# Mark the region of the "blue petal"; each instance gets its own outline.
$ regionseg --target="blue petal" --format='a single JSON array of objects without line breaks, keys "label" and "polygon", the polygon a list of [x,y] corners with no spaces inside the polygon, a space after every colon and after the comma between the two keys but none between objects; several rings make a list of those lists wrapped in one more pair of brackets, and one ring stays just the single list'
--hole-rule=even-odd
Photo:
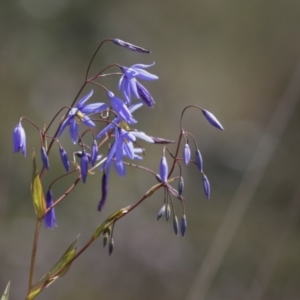
[{"label": "blue petal", "polygon": [[163,182],[167,182],[168,174],[168,166],[167,161],[165,156],[164,155],[161,159],[160,164],[160,178],[161,178]]},{"label": "blue petal", "polygon": [[191,156],[191,153],[189,145],[186,143],[184,149],[184,156],[183,154],[184,158],[184,161],[186,166],[189,164]]},{"label": "blue petal", "polygon": [[77,123],[73,118],[70,124],[69,131],[69,132],[72,140],[75,145],[77,143],[78,135],[78,125]]},{"label": "blue petal", "polygon": [[138,70],[138,75],[135,77],[143,80],[154,81],[152,80],[157,80],[158,78],[159,77],[146,71],[142,69],[138,69],[136,68],[137,72]]},{"label": "blue petal", "polygon": [[122,161],[118,162],[115,162],[114,167],[115,165],[115,169],[119,176],[123,177],[124,175],[125,177],[125,171],[126,173],[125,167]]},{"label": "blue petal", "polygon": [[132,113],[136,110],[142,106],[143,106],[143,103],[138,103],[136,104],[135,104],[129,107],[129,111]]},{"label": "blue petal", "polygon": [[96,139],[99,139],[111,129],[112,129],[116,126],[115,125],[114,122],[115,124],[118,120],[116,117],[113,121],[114,123],[111,123],[108,125],[99,133],[98,134],[96,137]]},{"label": "blue petal", "polygon": [[86,115],[85,114],[82,121],[86,126],[91,127],[95,127],[95,123]]},{"label": "blue petal", "polygon": [[81,110],[81,109],[83,105],[93,94],[93,90],[92,89],[89,93],[79,100],[79,101],[76,107]]},{"label": "blue petal", "polygon": [[107,108],[108,110],[108,105],[104,103],[94,103],[84,106],[81,110],[81,112],[85,114],[89,114],[98,113],[106,110]]}]

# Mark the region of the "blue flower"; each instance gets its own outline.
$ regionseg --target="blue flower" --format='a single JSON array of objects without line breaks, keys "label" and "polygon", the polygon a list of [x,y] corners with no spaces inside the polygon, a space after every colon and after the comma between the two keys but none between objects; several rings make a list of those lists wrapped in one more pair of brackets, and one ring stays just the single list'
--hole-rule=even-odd
[{"label": "blue flower", "polygon": [[111,104],[112,107],[114,111],[118,116],[121,121],[125,121],[126,123],[133,124],[137,123],[137,122],[133,117],[130,111],[124,102],[119,98],[115,96],[113,92],[109,91],[107,91],[107,95],[110,100]]},{"label": "blue flower", "polygon": [[26,156],[26,136],[24,128],[23,129],[22,125],[20,121],[15,128],[13,134],[13,145],[14,153],[17,152],[19,152],[21,150],[24,157]]},{"label": "blue flower", "polygon": [[91,153],[91,165],[94,166],[98,157],[98,145],[96,140],[94,140],[93,143]]},{"label": "blue flower", "polygon": [[[57,227],[56,221],[55,212],[54,208],[51,208],[46,214],[44,218],[45,227],[48,228],[53,229],[56,225]],[[48,190],[46,194],[46,205],[47,209],[53,205],[53,196],[51,190]]]},{"label": "blue flower", "polygon": [[72,140],[75,145],[78,138],[79,127],[79,123],[82,122],[89,127],[95,127],[94,122],[86,114],[92,114],[102,112],[108,108],[107,104],[103,103],[95,103],[84,106],[84,103],[93,95],[93,90],[88,94],[80,99],[76,106],[71,109],[66,118],[62,124],[58,133],[58,138],[69,124],[69,132]]},{"label": "blue flower", "polygon": [[153,107],[155,102],[151,95],[145,87],[136,80],[139,79],[146,80],[150,81],[158,79],[159,77],[144,70],[144,69],[152,66],[156,63],[149,64],[151,65],[137,64],[133,65],[130,67],[121,67],[123,74],[119,82],[119,89],[123,92],[126,102],[129,103],[131,102],[131,97],[132,93],[137,99],[142,99],[149,107]]},{"label": "blue flower", "polygon": [[[98,139],[102,137],[104,135],[109,131],[113,129],[123,121],[121,117],[119,116],[116,118],[101,131],[100,131],[96,137],[96,139]],[[128,108],[130,113],[132,113],[143,105],[142,103],[138,103],[138,104],[133,105]],[[137,121],[133,118],[131,118],[127,124],[135,124],[136,122]],[[133,119],[135,121],[132,123]]]},{"label": "blue flower", "polygon": [[114,165],[117,172],[120,176],[125,176],[125,167],[123,163],[123,156],[127,156],[131,159],[140,159],[142,158],[136,154],[143,152],[142,148],[134,148],[133,142],[138,138],[142,139],[150,143],[154,143],[153,139],[144,133],[136,131],[128,131],[121,129],[115,128],[115,140],[111,148],[110,148],[108,156],[105,163],[105,169],[108,175],[109,173],[110,165],[112,160],[114,161]]}]

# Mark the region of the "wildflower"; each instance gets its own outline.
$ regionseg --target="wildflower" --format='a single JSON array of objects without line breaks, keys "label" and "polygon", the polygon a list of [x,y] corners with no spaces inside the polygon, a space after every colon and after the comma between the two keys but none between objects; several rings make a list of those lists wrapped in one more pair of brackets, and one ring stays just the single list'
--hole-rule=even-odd
[{"label": "wildflower", "polygon": [[165,156],[163,155],[162,159],[161,157],[160,166],[160,177],[162,181],[162,182],[166,183],[167,182],[168,174],[168,166],[167,161]]},{"label": "wildflower", "polygon": [[49,169],[49,161],[47,153],[45,148],[43,147],[41,147],[41,158],[43,163],[44,169],[45,167],[48,171]]},{"label": "wildflower", "polygon": [[191,153],[190,148],[188,144],[189,143],[186,143],[184,149],[184,159],[185,165],[188,165],[189,161],[190,163]]},{"label": "wildflower", "polygon": [[69,173],[70,167],[70,165],[67,153],[64,148],[63,149],[61,145],[59,148],[60,154],[61,159],[64,167],[67,173],[68,171]]},{"label": "wildflower", "polygon": [[24,128],[23,129],[22,125],[20,121],[16,126],[13,133],[13,145],[14,153],[17,152],[19,152],[21,150],[24,157],[26,156],[26,136]]},{"label": "wildflower", "polygon": [[204,109],[202,109],[202,111],[208,122],[213,126],[221,130],[224,130],[223,126],[221,124],[213,114],[208,111]]},{"label": "wildflower", "polygon": [[156,63],[149,64],[151,65],[137,64],[133,65],[129,68],[125,66],[121,67],[123,74],[119,82],[119,90],[121,90],[127,103],[131,103],[131,97],[132,93],[137,99],[142,99],[149,107],[153,107],[155,102],[151,95],[145,87],[136,80],[139,79],[146,80],[150,81],[158,79],[159,77],[144,70],[144,69],[152,66]]},{"label": "wildflower", "polygon": [[115,96],[113,92],[109,91],[107,93],[108,98],[110,99],[111,105],[116,114],[118,115],[121,120],[127,122],[125,123],[134,124],[138,122],[133,118],[133,117],[131,113],[125,103],[119,98]]},{"label": "wildflower", "polygon": [[[48,228],[53,229],[56,225],[57,227],[55,213],[54,207],[47,212],[44,218],[45,227]],[[46,194],[46,205],[47,209],[53,205],[53,198],[52,191],[50,190],[48,190]]]},{"label": "wildflower", "polygon": [[199,149],[197,149],[196,152],[196,164],[198,168],[202,173],[203,171],[203,161],[201,153]]},{"label": "wildflower", "polygon": [[78,138],[79,124],[81,120],[84,124],[89,127],[95,127],[94,122],[86,114],[92,114],[104,111],[108,108],[107,104],[103,103],[95,103],[84,106],[84,103],[93,95],[93,89],[91,92],[79,100],[76,106],[71,109],[66,118],[61,125],[58,133],[58,137],[61,135],[65,128],[69,125],[69,132],[72,140],[75,145]]},{"label": "wildflower", "polygon": [[206,196],[207,199],[210,199],[210,184],[208,179],[206,175],[204,173],[203,175],[203,186],[204,192]]},{"label": "wildflower", "polygon": [[139,46],[134,45],[130,43],[126,42],[116,38],[112,39],[112,42],[127,49],[138,52],[145,53],[151,53],[151,51],[143,48]]}]

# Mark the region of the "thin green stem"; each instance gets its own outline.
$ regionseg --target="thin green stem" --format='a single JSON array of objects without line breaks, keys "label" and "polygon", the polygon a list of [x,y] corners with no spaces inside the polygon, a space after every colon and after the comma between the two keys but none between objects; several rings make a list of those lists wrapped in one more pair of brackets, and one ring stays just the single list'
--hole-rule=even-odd
[{"label": "thin green stem", "polygon": [[42,220],[42,219],[37,218],[36,222],[34,238],[33,243],[32,251],[31,255],[30,270],[29,276],[28,291],[28,296],[33,285],[34,274],[35,264],[36,255],[38,242],[39,233]]}]

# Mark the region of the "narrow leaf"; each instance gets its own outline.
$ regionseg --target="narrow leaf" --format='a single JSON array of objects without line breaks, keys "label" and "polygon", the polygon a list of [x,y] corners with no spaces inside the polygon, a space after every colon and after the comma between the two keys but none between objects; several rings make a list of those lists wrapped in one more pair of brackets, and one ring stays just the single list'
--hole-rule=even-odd
[{"label": "narrow leaf", "polygon": [[3,294],[1,298],[1,300],[8,300],[9,298],[10,284],[10,282],[8,282],[8,283]]},{"label": "narrow leaf", "polygon": [[35,154],[34,149],[32,153],[33,166],[32,179],[31,188],[33,203],[35,211],[35,212],[40,219],[44,216],[46,209],[45,201],[44,196],[43,190],[38,171],[37,167]]},{"label": "narrow leaf", "polygon": [[79,236],[77,236],[77,237],[71,244],[59,260],[53,267],[50,271],[41,278],[38,283],[33,286],[27,299],[30,300],[34,299],[43,289],[47,287],[60,277],[61,277],[66,274],[70,267],[72,265],[67,263],[73,258],[76,253],[76,249],[75,246]]}]

